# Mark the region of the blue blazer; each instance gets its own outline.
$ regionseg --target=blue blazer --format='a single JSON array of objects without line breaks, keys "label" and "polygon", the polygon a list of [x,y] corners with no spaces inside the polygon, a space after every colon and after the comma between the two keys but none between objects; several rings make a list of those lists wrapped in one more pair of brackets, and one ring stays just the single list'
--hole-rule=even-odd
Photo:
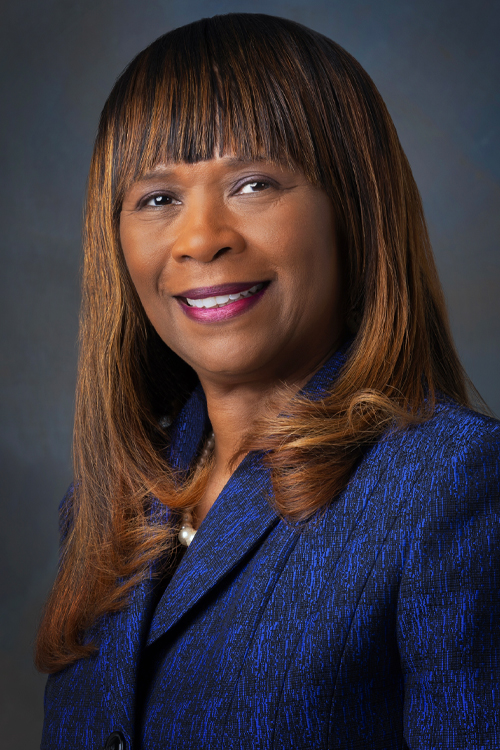
[{"label": "blue blazer", "polygon": [[[431,421],[388,435],[367,451],[347,487],[320,517],[301,530],[282,521],[270,507],[271,482],[258,454],[249,454],[237,469],[207,516],[167,587],[159,593],[153,577],[138,585],[127,609],[102,619],[90,635],[99,641],[99,652],[48,678],[42,750],[123,750],[185,750],[302,749],[373,750],[449,748],[471,750],[500,747],[500,423],[450,403],[442,403]],[[187,467],[195,454],[207,420],[202,392],[195,391],[175,424],[170,460],[179,467]],[[306,386],[314,399],[332,382],[343,360],[337,353]]]}]

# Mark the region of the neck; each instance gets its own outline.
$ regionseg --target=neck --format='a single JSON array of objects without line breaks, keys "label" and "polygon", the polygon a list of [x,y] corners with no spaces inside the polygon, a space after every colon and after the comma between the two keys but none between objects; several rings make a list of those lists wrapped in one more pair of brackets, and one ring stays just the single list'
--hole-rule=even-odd
[{"label": "neck", "polygon": [[234,460],[235,453],[255,423],[262,415],[267,402],[273,395],[277,388],[254,388],[250,387],[220,388],[213,384],[202,383],[206,396],[208,412],[214,435],[214,458],[203,496],[192,513],[192,522],[197,529],[233,473],[244,456],[243,452]]},{"label": "neck", "polygon": [[229,471],[229,465],[237,448],[252,429],[254,425],[263,414],[266,405],[272,398],[276,391],[276,386],[260,387],[244,386],[229,388],[225,387],[220,388],[212,384],[202,383],[206,395],[208,413],[215,438],[215,464],[220,468],[224,467]]},{"label": "neck", "polygon": [[[206,397],[208,413],[215,438],[215,464],[218,471],[225,472],[229,477],[231,460],[239,447],[261,417],[272,415],[272,408],[278,413],[282,407],[276,397],[279,391],[285,386],[293,393],[300,390],[338,347],[336,342],[335,346],[307,366],[297,369],[286,376],[280,374],[266,380],[262,379],[237,384],[218,381],[214,378],[198,375]],[[275,407],[270,406],[274,401]]]}]

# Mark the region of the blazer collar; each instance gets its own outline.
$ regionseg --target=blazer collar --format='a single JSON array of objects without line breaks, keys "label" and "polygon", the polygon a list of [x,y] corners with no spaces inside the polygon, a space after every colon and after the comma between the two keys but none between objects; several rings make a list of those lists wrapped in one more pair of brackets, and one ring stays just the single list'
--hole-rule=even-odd
[{"label": "blazer collar", "polygon": [[[264,465],[261,453],[253,452],[246,456],[231,477],[207,515],[164,593],[156,609],[149,632],[148,645],[165,633],[219,581],[233,569],[241,559],[260,543],[281,520],[271,504],[272,488],[269,471]],[[197,452],[208,425],[206,403],[202,389],[198,386],[186,404],[173,427],[171,435],[170,461],[173,466],[182,472],[187,470]],[[321,369],[317,371],[301,392],[314,400],[323,397],[345,362],[350,341],[330,357]],[[289,537],[285,533],[283,543]]]}]

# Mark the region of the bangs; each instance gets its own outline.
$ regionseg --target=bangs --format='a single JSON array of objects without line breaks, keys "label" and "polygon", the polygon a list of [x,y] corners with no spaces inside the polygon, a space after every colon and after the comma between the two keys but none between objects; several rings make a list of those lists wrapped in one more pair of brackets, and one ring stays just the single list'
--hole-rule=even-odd
[{"label": "bangs", "polygon": [[127,187],[142,174],[160,164],[170,162],[196,162],[231,153],[245,160],[264,159],[302,170],[311,183],[321,184],[321,173],[310,127],[311,117],[319,117],[313,94],[314,85],[310,71],[312,61],[304,59],[304,50],[297,46],[292,29],[283,28],[283,18],[275,29],[272,17],[266,17],[266,33],[254,14],[241,14],[240,18],[227,16],[206,19],[174,31],[157,40],[131,63],[116,84],[103,112],[107,154],[112,148],[112,191],[116,205],[120,204]]}]

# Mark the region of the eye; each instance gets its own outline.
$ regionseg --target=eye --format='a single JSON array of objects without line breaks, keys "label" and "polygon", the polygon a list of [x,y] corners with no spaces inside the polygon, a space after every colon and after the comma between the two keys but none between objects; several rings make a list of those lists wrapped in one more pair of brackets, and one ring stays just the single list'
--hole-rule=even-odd
[{"label": "eye", "polygon": [[156,208],[172,205],[179,205],[180,201],[177,200],[170,195],[161,193],[149,197],[145,199],[142,205],[150,207],[158,207]]},{"label": "eye", "polygon": [[241,194],[250,194],[263,191],[270,187],[272,183],[262,180],[253,180],[255,181],[248,182],[239,188],[238,192]]}]

